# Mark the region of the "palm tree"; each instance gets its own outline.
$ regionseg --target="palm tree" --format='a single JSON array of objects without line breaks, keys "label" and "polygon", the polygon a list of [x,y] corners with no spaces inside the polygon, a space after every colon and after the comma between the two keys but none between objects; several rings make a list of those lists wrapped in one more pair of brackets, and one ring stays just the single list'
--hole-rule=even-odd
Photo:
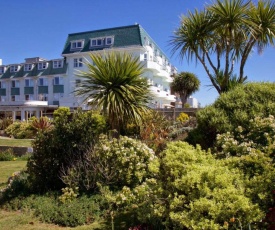
[{"label": "palm tree", "polygon": [[179,94],[182,104],[182,108],[184,108],[184,104],[186,103],[187,99],[190,95],[198,90],[200,86],[200,82],[196,75],[192,73],[188,72],[182,72],[175,76],[174,77],[173,81],[170,86],[172,91]]},{"label": "palm tree", "polygon": [[[261,52],[265,46],[274,45],[275,31],[275,2],[259,0],[256,6],[251,1],[237,0],[217,0],[214,4],[207,7],[201,12],[197,10],[193,13],[189,11],[187,16],[182,16],[180,26],[176,30],[171,42],[173,54],[179,51],[180,59],[186,57],[188,62],[194,58],[202,64],[213,86],[219,94],[229,89],[226,85],[230,83],[230,79],[234,74],[236,63],[239,63],[239,71],[234,80],[234,84],[241,84],[247,79],[244,75],[244,68],[248,57],[254,47],[257,46]],[[217,75],[220,79],[220,73],[223,73],[222,80],[217,81]],[[222,82],[222,87],[218,82]]]},{"label": "palm tree", "polygon": [[120,53],[110,52],[112,53],[98,54],[90,54],[91,62],[87,62],[85,63],[88,68],[88,72],[81,71],[76,75],[84,79],[75,90],[76,95],[84,97],[84,101],[90,105],[95,106],[102,110],[107,117],[109,121],[111,128],[119,133],[126,122],[132,122],[137,123],[141,121],[143,116],[149,109],[148,105],[150,98],[149,91],[149,87],[145,78],[141,78],[144,71],[140,63],[138,58],[126,53]]}]

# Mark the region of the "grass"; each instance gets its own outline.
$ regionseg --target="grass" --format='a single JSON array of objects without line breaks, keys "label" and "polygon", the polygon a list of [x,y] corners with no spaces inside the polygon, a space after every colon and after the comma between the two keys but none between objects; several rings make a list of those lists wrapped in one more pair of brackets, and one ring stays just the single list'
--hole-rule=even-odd
[{"label": "grass", "polygon": [[11,146],[26,147],[30,147],[32,146],[31,143],[32,140],[28,139],[16,139],[4,137],[0,137],[0,146]]},{"label": "grass", "polygon": [[[6,185],[8,179],[12,174],[14,172],[19,171],[25,168],[26,166],[27,161],[0,161],[0,188]],[[1,226],[0,228],[1,230]]]},{"label": "grass", "polygon": [[101,224],[101,223],[96,222],[90,225],[76,227],[76,228],[61,227],[56,225],[43,223],[39,222],[39,220],[31,215],[31,213],[27,213],[25,212],[23,213],[19,211],[8,211],[0,210],[0,229],[6,229],[27,230],[46,230],[50,229],[59,230],[67,230],[71,229],[78,230],[99,230],[112,229],[110,228],[104,228]]}]

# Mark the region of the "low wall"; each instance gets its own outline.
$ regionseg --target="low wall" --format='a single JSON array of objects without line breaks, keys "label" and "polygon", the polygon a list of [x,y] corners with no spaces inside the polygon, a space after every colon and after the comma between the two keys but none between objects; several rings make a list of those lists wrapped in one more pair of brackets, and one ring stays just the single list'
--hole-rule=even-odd
[{"label": "low wall", "polygon": [[155,110],[161,113],[167,117],[174,120],[178,117],[180,113],[184,112],[185,113],[189,116],[195,117],[196,116],[196,112],[200,109],[196,108],[165,108],[161,109],[157,109]]},{"label": "low wall", "polygon": [[14,155],[18,157],[19,157],[27,153],[27,152],[31,152],[34,150],[30,147],[22,147],[6,146],[0,146],[0,152],[6,151],[8,149],[13,149]]}]

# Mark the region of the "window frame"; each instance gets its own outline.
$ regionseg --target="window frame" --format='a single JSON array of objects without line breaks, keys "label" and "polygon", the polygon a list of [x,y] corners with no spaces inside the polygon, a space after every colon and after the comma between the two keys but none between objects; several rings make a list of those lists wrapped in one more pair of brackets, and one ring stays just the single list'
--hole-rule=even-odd
[{"label": "window frame", "polygon": [[[84,45],[84,40],[73,40],[75,41],[71,41],[70,51],[71,50],[76,50],[83,49]],[[80,47],[79,45],[80,43]]]},{"label": "window frame", "polygon": [[24,71],[31,71],[33,67],[33,64],[24,64]]},{"label": "window frame", "polygon": [[0,74],[4,74],[5,72],[5,66],[0,66]]},{"label": "window frame", "polygon": [[74,58],[73,62],[75,62],[73,64],[74,68],[83,67],[83,58]]},{"label": "window frame", "polygon": [[38,65],[38,70],[42,70],[47,69],[48,65],[48,62],[39,62]]},{"label": "window frame", "polygon": [[63,60],[53,60],[53,68],[55,69],[64,67],[63,66]]},{"label": "window frame", "polygon": [[[59,76],[55,76],[53,79],[53,84],[56,85],[64,85],[63,81],[63,77]],[[56,79],[58,79],[58,84],[56,84]]]},{"label": "window frame", "polygon": [[[48,86],[48,79],[43,77],[39,78],[38,79],[38,86]],[[41,84],[41,79],[43,82],[43,84]]]},{"label": "window frame", "polygon": [[[34,86],[34,82],[33,79],[25,79],[25,87],[33,87]],[[28,81],[28,85],[27,83]]]},{"label": "window frame", "polygon": [[19,69],[19,65],[11,65],[10,67],[10,71],[11,73],[18,72],[20,68]]},{"label": "window frame", "polygon": [[17,80],[12,80],[11,83],[11,88],[19,88],[20,86],[20,82]]}]

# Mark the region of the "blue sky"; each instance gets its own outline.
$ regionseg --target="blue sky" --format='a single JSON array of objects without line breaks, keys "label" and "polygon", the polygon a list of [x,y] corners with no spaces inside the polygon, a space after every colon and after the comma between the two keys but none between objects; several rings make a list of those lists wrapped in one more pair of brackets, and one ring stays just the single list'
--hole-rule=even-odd
[{"label": "blue sky", "polygon": [[[0,58],[4,64],[23,63],[25,58],[40,56],[47,59],[60,58],[68,34],[71,33],[122,26],[131,25],[138,23],[144,28],[171,60],[172,64],[177,67],[179,71],[189,71],[195,73],[199,78],[201,82],[201,86],[200,91],[192,95],[198,99],[202,106],[213,103],[218,96],[215,89],[207,86],[211,84],[206,74],[199,63],[189,63],[185,60],[181,61],[177,56],[172,56],[169,41],[174,31],[179,25],[180,19],[180,15],[186,14],[188,10],[192,11],[196,8],[201,9],[211,1],[197,0],[121,0],[102,0],[98,1],[86,0],[14,0],[10,1],[1,1],[0,6],[1,35],[0,38]],[[246,66],[245,71],[249,81],[274,81],[275,55],[274,48],[267,48],[262,55],[258,55],[256,51],[250,56]]]}]

